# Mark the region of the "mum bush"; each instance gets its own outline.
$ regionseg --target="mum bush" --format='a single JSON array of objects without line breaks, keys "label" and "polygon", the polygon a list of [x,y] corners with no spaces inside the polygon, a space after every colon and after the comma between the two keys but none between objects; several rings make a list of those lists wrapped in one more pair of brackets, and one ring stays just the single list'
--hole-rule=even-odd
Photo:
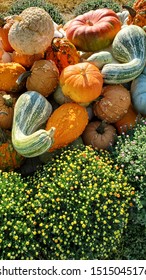
[{"label": "mum bush", "polygon": [[128,184],[126,176],[123,175],[122,169],[118,169],[110,159],[109,161],[108,153],[99,156],[97,152],[90,147],[81,146],[71,149],[66,149],[59,155],[46,164],[41,170],[37,170],[33,176],[28,179],[34,192],[31,202],[35,215],[36,233],[39,239],[42,257],[46,259],[58,259],[62,260],[71,259],[109,259],[111,253],[116,251],[120,242],[123,231],[127,224],[128,220],[128,214],[134,192],[134,188]]}]

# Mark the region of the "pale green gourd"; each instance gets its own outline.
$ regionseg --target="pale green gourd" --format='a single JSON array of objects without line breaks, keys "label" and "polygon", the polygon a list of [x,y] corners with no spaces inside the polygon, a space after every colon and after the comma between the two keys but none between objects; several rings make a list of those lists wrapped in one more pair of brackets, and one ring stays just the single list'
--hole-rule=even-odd
[{"label": "pale green gourd", "polygon": [[39,93],[35,91],[28,91],[19,96],[15,105],[12,129],[12,141],[13,145],[17,152],[25,157],[35,157],[42,154],[49,149],[52,145],[54,140],[53,139],[55,128],[53,127],[48,131],[41,128],[43,124],[47,121],[52,112],[52,105],[48,102],[46,98]]}]

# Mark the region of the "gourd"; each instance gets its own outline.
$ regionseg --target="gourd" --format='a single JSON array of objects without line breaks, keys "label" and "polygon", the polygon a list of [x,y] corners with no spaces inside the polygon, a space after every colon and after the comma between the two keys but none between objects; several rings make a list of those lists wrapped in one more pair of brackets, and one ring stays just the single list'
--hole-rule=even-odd
[{"label": "gourd", "polygon": [[0,36],[2,44],[2,46],[4,50],[4,51],[8,52],[12,52],[13,50],[12,46],[10,44],[8,39],[8,35],[10,28],[14,22],[13,16],[7,16],[9,17],[1,18],[0,19]]},{"label": "gourd", "polygon": [[133,7],[130,7],[126,5],[123,6],[123,8],[127,9],[129,12],[128,19],[127,17],[127,22],[125,22],[129,25],[132,24],[137,25],[141,27],[142,27],[146,26],[146,0],[136,0],[133,5]]},{"label": "gourd", "polygon": [[131,96],[129,91],[122,85],[105,85],[102,90],[101,95],[93,105],[93,111],[95,116],[102,120],[104,120],[108,122],[109,123],[113,123],[115,122],[124,116],[127,112],[131,102]]},{"label": "gourd", "polygon": [[18,78],[22,73],[26,72],[26,70],[23,66],[18,63],[12,62],[8,62],[10,63],[0,63],[0,90],[8,92],[18,92],[22,90],[24,86],[24,83],[21,83],[19,86],[16,82]]},{"label": "gourd", "polygon": [[116,122],[114,123],[114,127],[115,126],[118,133],[121,134],[124,132],[125,132],[129,129],[134,127],[138,118],[138,114],[134,108],[132,103],[131,103],[126,114]]},{"label": "gourd", "polygon": [[134,107],[137,112],[141,114],[146,115],[146,66],[143,71],[137,78],[132,81],[131,85],[131,89],[130,89],[132,101]]},{"label": "gourd", "polygon": [[102,69],[103,66],[108,63],[112,63],[114,59],[113,58],[112,54],[110,52],[106,51],[99,51],[101,52],[94,53],[90,56],[87,59],[88,62],[92,63],[97,67],[99,68],[97,69]]},{"label": "gourd", "polygon": [[102,88],[103,84],[103,79],[100,70],[94,65],[89,62],[82,62],[74,65],[70,65],[63,69],[60,75],[59,82],[60,85],[62,89],[63,94],[68,97],[72,99],[74,101],[78,103],[86,103],[91,102],[97,98],[101,93]]},{"label": "gourd", "polygon": [[48,97],[56,88],[59,82],[59,71],[56,65],[53,61],[49,60],[42,59],[34,62],[29,72],[28,70],[27,73],[20,75],[18,79],[17,78],[17,83],[21,85],[21,84],[26,78],[26,89],[29,91],[36,91],[42,94],[43,96]]},{"label": "gourd", "polygon": [[53,145],[49,148],[49,152],[51,152],[66,146],[76,140],[83,132],[85,128],[88,123],[88,114],[86,109],[82,106],[76,103],[70,102],[72,103],[65,103],[63,104],[54,111],[48,120],[46,124],[46,131],[50,130],[52,126],[56,128],[54,136],[54,141]]},{"label": "gourd", "polygon": [[114,143],[115,140],[116,130],[114,126],[103,121],[95,120],[97,121],[93,121],[89,122],[84,131],[82,135],[82,138],[85,145],[92,145],[92,147],[100,150],[101,149],[105,150],[108,149],[109,146]]},{"label": "gourd", "polygon": [[12,61],[12,62],[16,62],[20,64],[26,68],[28,68],[32,67],[32,66],[34,62],[44,58],[44,53],[42,53],[31,55],[21,54],[15,51],[13,51],[11,55]]},{"label": "gourd", "polygon": [[18,168],[22,165],[24,161],[24,157],[17,152],[14,148],[12,144],[11,137],[11,132],[8,130],[2,129],[0,126],[0,170],[5,171],[12,171]]},{"label": "gourd", "polygon": [[111,84],[116,84],[125,83],[131,81],[141,74],[145,66],[146,60],[146,36],[144,31],[141,27],[134,25],[127,25],[127,26],[120,30],[115,37],[112,46],[112,53],[114,58],[118,61],[119,61],[119,64],[108,64],[104,65],[101,71],[102,74],[104,79],[104,83]]},{"label": "gourd", "polygon": [[63,37],[64,38],[53,38],[52,43],[51,41],[51,46],[49,46],[45,53],[46,60],[50,60],[54,61],[60,73],[66,66],[78,63],[80,60],[79,52],[78,52],[76,48],[68,39]]},{"label": "gourd", "polygon": [[14,50],[18,52],[18,53],[30,55],[41,53],[45,51],[51,43],[52,40],[54,35],[54,26],[53,21],[50,15],[44,9],[37,7],[30,7],[24,10],[20,14],[16,19],[14,23],[11,27],[8,34],[8,39],[10,43]]},{"label": "gourd", "polygon": [[5,93],[7,92],[1,91],[0,92],[0,127],[6,129],[11,129],[12,125],[14,111],[14,107],[16,100],[16,99],[11,96],[12,95]]},{"label": "gourd", "polygon": [[54,138],[54,134],[55,128],[51,126],[48,132],[40,127],[46,122],[50,115],[52,111],[52,107],[45,97],[44,97],[39,93],[35,91],[27,91],[20,96],[17,100],[15,105],[12,129],[12,141],[13,145],[17,152],[26,157],[34,157],[39,155],[43,153],[50,148],[53,143]]}]

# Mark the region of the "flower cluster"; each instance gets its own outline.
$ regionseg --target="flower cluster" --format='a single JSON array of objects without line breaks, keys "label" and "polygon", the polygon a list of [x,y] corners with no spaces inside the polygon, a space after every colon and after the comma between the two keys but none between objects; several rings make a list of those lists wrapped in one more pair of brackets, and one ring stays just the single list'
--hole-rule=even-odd
[{"label": "flower cluster", "polygon": [[58,156],[44,166],[42,171],[36,171],[32,178],[29,179],[35,193],[31,202],[35,216],[36,228],[36,233],[39,237],[40,246],[44,258],[49,259],[59,259],[63,260],[68,259],[108,259],[111,252],[116,250],[121,238],[123,231],[127,224],[128,218],[128,210],[131,204],[131,201],[134,194],[134,189],[127,183],[127,179],[123,174],[122,169],[118,169],[109,158],[106,152],[103,157],[90,147],[80,146],[80,148],[66,149]]}]

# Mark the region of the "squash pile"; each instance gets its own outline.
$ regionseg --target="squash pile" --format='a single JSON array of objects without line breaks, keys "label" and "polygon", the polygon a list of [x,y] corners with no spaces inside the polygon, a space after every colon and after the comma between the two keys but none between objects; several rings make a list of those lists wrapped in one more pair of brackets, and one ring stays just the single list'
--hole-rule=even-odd
[{"label": "squash pile", "polygon": [[[130,13],[123,23],[121,19],[126,10],[116,14],[113,10],[105,8],[79,15],[61,27],[54,23],[50,15],[41,8],[35,7],[26,8],[20,15],[10,16],[0,21],[0,122],[1,136],[0,149],[5,147],[5,153],[13,153],[9,148],[10,143],[18,158],[18,162],[6,165],[6,157],[0,161],[0,170],[19,168],[23,161],[21,158],[31,158],[55,151],[66,146],[80,138],[85,145],[90,145],[97,149],[105,149],[114,144],[115,135],[121,133],[134,125],[139,116],[146,117],[146,41],[145,24],[129,20]],[[146,2],[141,0],[141,6],[134,5],[138,8],[138,14]],[[9,133],[9,139],[2,136],[7,129]]]}]

